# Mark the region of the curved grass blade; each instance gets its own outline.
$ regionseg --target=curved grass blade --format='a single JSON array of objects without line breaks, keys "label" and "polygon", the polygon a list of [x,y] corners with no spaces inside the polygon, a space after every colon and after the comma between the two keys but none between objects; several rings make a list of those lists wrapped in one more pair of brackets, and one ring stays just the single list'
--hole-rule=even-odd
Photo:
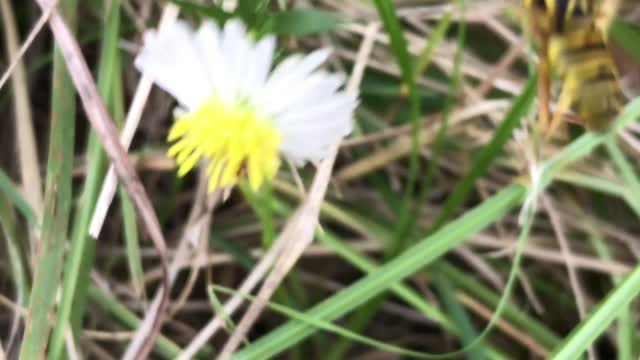
[{"label": "curved grass blade", "polygon": [[[505,189],[434,234],[424,239],[389,262],[347,288],[308,311],[306,315],[316,318],[331,321],[349,312],[383,292],[409,275],[431,263],[448,251],[498,219],[522,201],[525,194],[525,188],[518,185],[513,185]],[[247,359],[268,358],[281,352],[315,332],[314,328],[298,321],[290,321],[242,350],[235,355],[233,359]]]},{"label": "curved grass blade", "polygon": [[11,271],[11,276],[16,290],[17,302],[20,306],[26,306],[29,300],[30,282],[27,262],[22,244],[26,244],[26,239],[23,239],[18,229],[18,224],[15,213],[8,200],[4,195],[0,194],[0,229],[6,243],[6,252]]},{"label": "curved grass blade", "polygon": [[9,202],[11,202],[32,227],[40,228],[35,210],[32,208],[24,198],[17,187],[1,168],[0,170],[0,191],[2,191],[7,198]]},{"label": "curved grass blade", "polygon": [[[274,311],[295,320],[299,321],[315,328],[324,330],[366,345],[388,352],[419,359],[429,359],[433,357],[429,354],[411,350],[397,346],[387,344],[359,334],[324,320],[310,316],[304,313],[270,301],[266,306]],[[234,290],[216,285],[210,285],[209,288],[212,293],[216,291],[229,295],[237,293]],[[254,301],[255,297],[244,294],[241,296],[250,301]]]},{"label": "curved grass blade", "polygon": [[[440,274],[435,276],[433,280],[437,291],[447,312],[460,330],[460,335],[462,343],[465,347],[471,345],[478,334],[467,311],[458,300],[455,296],[455,290],[446,277],[445,277]],[[478,360],[485,359],[487,356],[481,346],[467,354],[469,360]]]}]

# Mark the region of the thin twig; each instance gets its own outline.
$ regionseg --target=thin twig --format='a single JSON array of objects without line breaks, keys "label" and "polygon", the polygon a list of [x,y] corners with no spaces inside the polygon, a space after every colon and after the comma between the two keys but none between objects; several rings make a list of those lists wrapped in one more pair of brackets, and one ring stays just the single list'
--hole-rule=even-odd
[{"label": "thin twig", "polygon": [[[412,148],[410,135],[403,135],[393,143],[377,151],[362,159],[354,161],[337,172],[335,178],[340,181],[346,181],[354,179],[376,170],[394,161],[405,157],[410,153]],[[476,104],[453,112],[450,118],[450,132],[461,131],[455,126],[461,123],[475,118],[491,112],[507,109],[510,104],[506,101],[498,100],[500,101],[488,101]],[[439,124],[437,121],[431,123],[428,127],[421,130],[418,141],[420,147],[430,143],[435,138]]]},{"label": "thin twig", "polygon": [[218,190],[211,194],[208,193],[208,177],[205,170],[202,168],[201,173],[199,187],[196,200],[188,221],[182,238],[176,254],[170,265],[170,278],[172,283],[181,269],[182,264],[188,261],[190,270],[187,280],[180,294],[171,306],[170,313],[172,315],[176,313],[186,302],[196,282],[200,268],[204,265],[206,257],[207,240],[213,217],[213,210],[219,201],[222,195],[222,191]]},{"label": "thin twig", "polygon": [[[200,261],[199,267],[210,267],[226,265],[232,265],[237,259],[232,255],[221,253],[215,253],[208,255]],[[336,255],[336,251],[322,244],[311,244],[302,255],[309,258],[330,257]],[[370,254],[376,254],[382,252],[382,247],[379,243],[372,241],[356,241],[350,243],[350,247],[361,253]],[[152,283],[162,278],[162,274],[161,269],[154,269],[145,273],[144,280],[145,283]],[[260,248],[256,248],[248,251],[248,254],[255,258],[262,258],[265,254],[264,250]],[[193,262],[187,259],[177,264],[180,271],[193,267]],[[626,273],[627,271],[617,273]]]},{"label": "thin twig", "polygon": [[[611,275],[621,275],[628,274],[632,268],[631,266],[623,263],[611,261],[606,261],[581,255],[571,254],[569,257],[576,268]],[[508,241],[498,240],[493,236],[482,234],[478,234],[471,239],[471,244],[482,248],[499,249],[501,253],[495,257],[497,258],[505,256],[510,256],[515,250],[515,239]],[[533,245],[535,242],[532,237],[532,241],[528,244],[524,250],[523,255],[536,260],[556,264],[566,264],[566,257],[563,257],[557,249],[549,249]]]},{"label": "thin twig", "polygon": [[72,330],[69,326],[67,328],[64,335],[67,354],[69,360],[80,360],[81,358],[77,349],[75,339],[73,335]]},{"label": "thin twig", "polygon": [[[0,79],[0,88],[1,90],[5,83],[13,72],[15,67],[19,66],[22,58],[34,40],[36,36],[41,30],[47,22],[52,12],[56,5],[57,0],[52,0],[52,2],[42,14],[36,23],[18,52],[15,57],[12,57],[11,62],[9,66],[5,71]],[[6,27],[4,31],[9,31]],[[7,21],[5,18],[3,21]]]},{"label": "thin twig", "polygon": [[[549,216],[561,250],[561,253],[565,261],[569,277],[570,284],[575,297],[579,315],[581,321],[585,319],[587,311],[586,299],[574,264],[572,260],[572,252],[567,238],[566,237],[566,231],[559,215],[557,212],[549,195],[543,195],[542,198],[544,206]],[[594,347],[589,347],[589,359],[598,359]]]},{"label": "thin twig", "polygon": [[[549,349],[547,349],[536,341],[536,339],[529,334],[520,330],[512,325],[504,319],[497,320],[496,326],[515,340],[524,345],[534,353],[542,358],[547,358],[549,354]],[[474,312],[487,320],[492,318],[493,314],[492,310],[488,308],[473,298],[463,293],[459,292],[455,294],[457,298]]]},{"label": "thin twig", "polygon": [[504,288],[504,280],[500,274],[492,268],[488,262],[475,253],[467,246],[464,245],[454,249],[454,252],[470,265],[471,269],[472,268],[488,281],[495,289],[502,291]]},{"label": "thin twig", "polygon": [[[227,301],[223,307],[224,313],[216,314],[203,329],[201,329],[179,356],[175,360],[189,360],[197,353],[224,323],[225,316],[232,314],[242,305],[243,301],[242,294],[250,293],[258,284],[264,275],[284,249],[286,244],[283,237],[278,237],[268,251],[260,260],[238,289],[238,294],[234,295]],[[292,219],[296,218],[295,214]]]},{"label": "thin twig", "polygon": [[130,331],[104,331],[84,329],[82,332],[83,336],[89,339],[102,341],[115,342],[130,341],[133,336],[134,336],[134,332]]},{"label": "thin twig", "polygon": [[[143,74],[139,82],[131,104],[120,137],[123,148],[128,149],[130,145],[136,130],[139,125],[142,114],[153,84],[153,79],[149,76]],[[113,165],[111,165],[104,181],[89,227],[89,233],[92,237],[97,238],[102,228],[107,213],[116,191],[117,185],[117,180]],[[163,11],[162,17],[160,22],[159,29],[169,26],[174,22],[177,17],[179,10],[177,6],[168,2]]]}]

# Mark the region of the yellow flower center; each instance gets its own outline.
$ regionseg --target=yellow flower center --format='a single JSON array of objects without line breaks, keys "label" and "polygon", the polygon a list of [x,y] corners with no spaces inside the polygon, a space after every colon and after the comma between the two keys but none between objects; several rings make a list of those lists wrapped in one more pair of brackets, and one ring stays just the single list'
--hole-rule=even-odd
[{"label": "yellow flower center", "polygon": [[174,157],[179,168],[178,175],[183,176],[193,168],[201,158],[209,161],[207,172],[210,177],[209,190],[236,185],[241,176],[247,175],[252,188],[258,189],[264,181],[272,179],[276,174],[280,161],[278,150],[281,140],[279,132],[265,119],[249,106],[239,102],[231,105],[212,97],[197,109],[177,118],[168,134],[168,141],[175,142],[169,149],[169,156]]}]

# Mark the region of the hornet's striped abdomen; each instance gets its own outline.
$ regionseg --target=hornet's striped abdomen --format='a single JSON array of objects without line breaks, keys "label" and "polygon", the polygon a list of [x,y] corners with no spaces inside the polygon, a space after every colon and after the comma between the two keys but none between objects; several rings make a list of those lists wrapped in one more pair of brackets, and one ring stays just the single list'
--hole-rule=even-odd
[{"label": "hornet's striped abdomen", "polygon": [[[623,95],[618,84],[616,66],[606,43],[606,27],[618,8],[617,0],[524,0],[525,7],[529,10],[528,22],[540,45],[541,64],[548,64],[541,67],[541,77],[549,77],[551,68],[558,75],[563,85],[554,119],[550,126],[551,130],[555,127],[561,112],[572,109],[584,123],[588,129],[597,131],[604,130],[616,116],[623,103]],[[548,109],[543,109],[541,119],[548,118]],[[543,89],[548,94],[551,89]],[[543,80],[542,84],[550,84]],[[545,107],[549,104],[540,104]]]},{"label": "hornet's striped abdomen", "polygon": [[570,107],[582,119],[589,130],[602,131],[617,115],[623,104],[623,96],[617,79],[616,66],[609,50],[606,45],[604,35],[592,23],[591,26],[565,33],[552,35],[549,41],[548,54],[552,66],[564,83],[563,91],[570,94]]}]

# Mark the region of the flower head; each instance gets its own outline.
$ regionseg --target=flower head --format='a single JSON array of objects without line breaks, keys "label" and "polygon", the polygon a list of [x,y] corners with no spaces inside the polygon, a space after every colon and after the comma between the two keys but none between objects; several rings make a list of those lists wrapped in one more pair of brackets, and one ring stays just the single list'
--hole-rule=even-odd
[{"label": "flower head", "polygon": [[276,42],[275,36],[267,36],[255,42],[250,39],[242,22],[230,19],[221,31],[213,22],[204,22],[196,32],[186,22],[180,21],[159,31],[152,30],[145,33],[143,48],[135,60],[135,66],[143,73],[153,78],[157,85],[175,97],[180,106],[176,109],[176,119],[169,133],[168,140],[173,143],[168,152],[179,166],[178,175],[185,175],[201,160],[208,161],[209,189],[235,185],[241,176],[246,175],[252,187],[256,189],[265,181],[275,177],[282,156],[299,166],[323,159],[332,145],[352,131],[352,114],[357,104],[357,95],[340,90],[345,80],[344,75],[328,73],[318,68],[328,59],[330,51],[326,49],[317,50],[307,55],[293,55],[286,58],[271,71]]}]

